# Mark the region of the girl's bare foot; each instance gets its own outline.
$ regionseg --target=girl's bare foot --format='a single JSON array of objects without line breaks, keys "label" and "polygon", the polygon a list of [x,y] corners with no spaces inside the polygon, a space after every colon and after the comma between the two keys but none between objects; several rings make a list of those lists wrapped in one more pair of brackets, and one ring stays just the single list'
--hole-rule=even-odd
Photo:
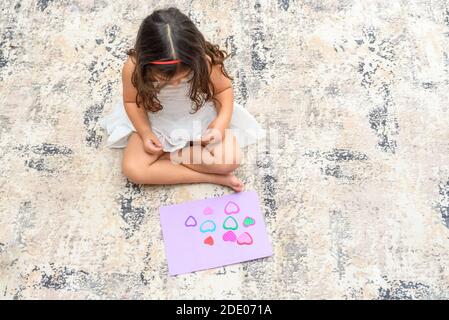
[{"label": "girl's bare foot", "polygon": [[232,188],[233,190],[237,192],[241,192],[242,191],[244,186],[242,181],[236,177],[236,176],[231,173],[224,175],[221,176],[219,181],[218,182],[223,185],[225,185]]}]

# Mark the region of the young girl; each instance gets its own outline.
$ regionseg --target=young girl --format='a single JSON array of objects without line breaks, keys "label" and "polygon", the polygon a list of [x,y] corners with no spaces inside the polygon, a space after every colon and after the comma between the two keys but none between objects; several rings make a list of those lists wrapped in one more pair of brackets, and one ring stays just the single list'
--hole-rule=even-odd
[{"label": "young girl", "polygon": [[112,113],[99,120],[100,126],[108,132],[106,148],[125,148],[122,163],[122,172],[131,181],[138,184],[213,183],[228,186],[238,192],[242,191],[243,183],[231,173],[239,166],[241,159],[241,148],[255,142],[265,135],[265,131],[247,110],[234,102],[231,78],[226,71],[222,62],[229,56],[225,51],[205,40],[203,36],[190,19],[176,8],[171,8],[155,11],[144,19],[140,26],[134,47],[127,52],[128,57],[122,68],[123,100],[117,103]]}]

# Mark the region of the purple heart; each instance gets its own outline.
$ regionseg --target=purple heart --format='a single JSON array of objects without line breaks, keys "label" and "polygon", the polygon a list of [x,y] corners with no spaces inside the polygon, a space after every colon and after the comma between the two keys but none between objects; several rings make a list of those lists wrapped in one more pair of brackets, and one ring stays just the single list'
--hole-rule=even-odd
[{"label": "purple heart", "polygon": [[196,220],[193,216],[189,216],[186,220],[185,222],[185,226],[188,227],[193,227],[197,225],[197,221]]}]

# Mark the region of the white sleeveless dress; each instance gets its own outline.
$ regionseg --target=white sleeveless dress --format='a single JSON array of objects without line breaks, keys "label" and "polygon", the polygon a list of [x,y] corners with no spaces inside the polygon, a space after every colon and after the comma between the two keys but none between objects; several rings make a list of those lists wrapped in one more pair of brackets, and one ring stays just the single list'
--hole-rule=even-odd
[{"label": "white sleeveless dress", "polygon": [[[188,95],[190,87],[190,83],[186,82],[192,77],[188,76],[182,80],[176,87],[168,84],[159,91],[158,98],[164,108],[156,113],[150,112],[147,113],[149,118],[152,130],[158,138],[163,146],[164,152],[172,152],[189,145],[190,141],[200,140],[200,138],[205,132],[209,124],[216,118],[217,114],[213,101],[208,101],[195,113],[191,114],[193,102]],[[123,100],[116,102],[113,112],[99,119],[99,124],[108,134],[105,147],[114,148],[122,148],[126,147],[128,139],[132,132],[137,132],[129,118],[124,107]],[[229,127],[235,136],[240,147],[244,147],[251,144],[256,143],[260,139],[265,137],[266,132],[252,115],[242,106],[234,101],[233,112]]]}]

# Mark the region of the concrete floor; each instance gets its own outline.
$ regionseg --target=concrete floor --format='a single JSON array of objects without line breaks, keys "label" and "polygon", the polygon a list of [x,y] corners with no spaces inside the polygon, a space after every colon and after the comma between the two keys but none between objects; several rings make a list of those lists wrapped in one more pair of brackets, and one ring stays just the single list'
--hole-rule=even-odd
[{"label": "concrete floor", "polygon": [[69,4],[43,0],[33,1],[2,1],[0,30],[0,298],[4,299],[66,299],[267,298],[428,299],[449,298],[449,112],[448,107],[449,43],[449,5],[447,1],[287,1],[176,1],[178,7],[191,17],[206,37],[232,53],[226,67],[234,77],[235,100],[242,103],[272,133],[273,148],[260,149],[237,171],[249,190],[257,190],[275,252],[271,258],[174,277],[168,277],[158,213],[159,206],[232,193],[230,189],[212,185],[147,186],[130,183],[120,172],[122,149],[104,149],[105,135],[97,123],[99,117],[111,111],[114,103],[121,98],[121,67],[142,19],[153,10],[174,1],[74,1]]}]

